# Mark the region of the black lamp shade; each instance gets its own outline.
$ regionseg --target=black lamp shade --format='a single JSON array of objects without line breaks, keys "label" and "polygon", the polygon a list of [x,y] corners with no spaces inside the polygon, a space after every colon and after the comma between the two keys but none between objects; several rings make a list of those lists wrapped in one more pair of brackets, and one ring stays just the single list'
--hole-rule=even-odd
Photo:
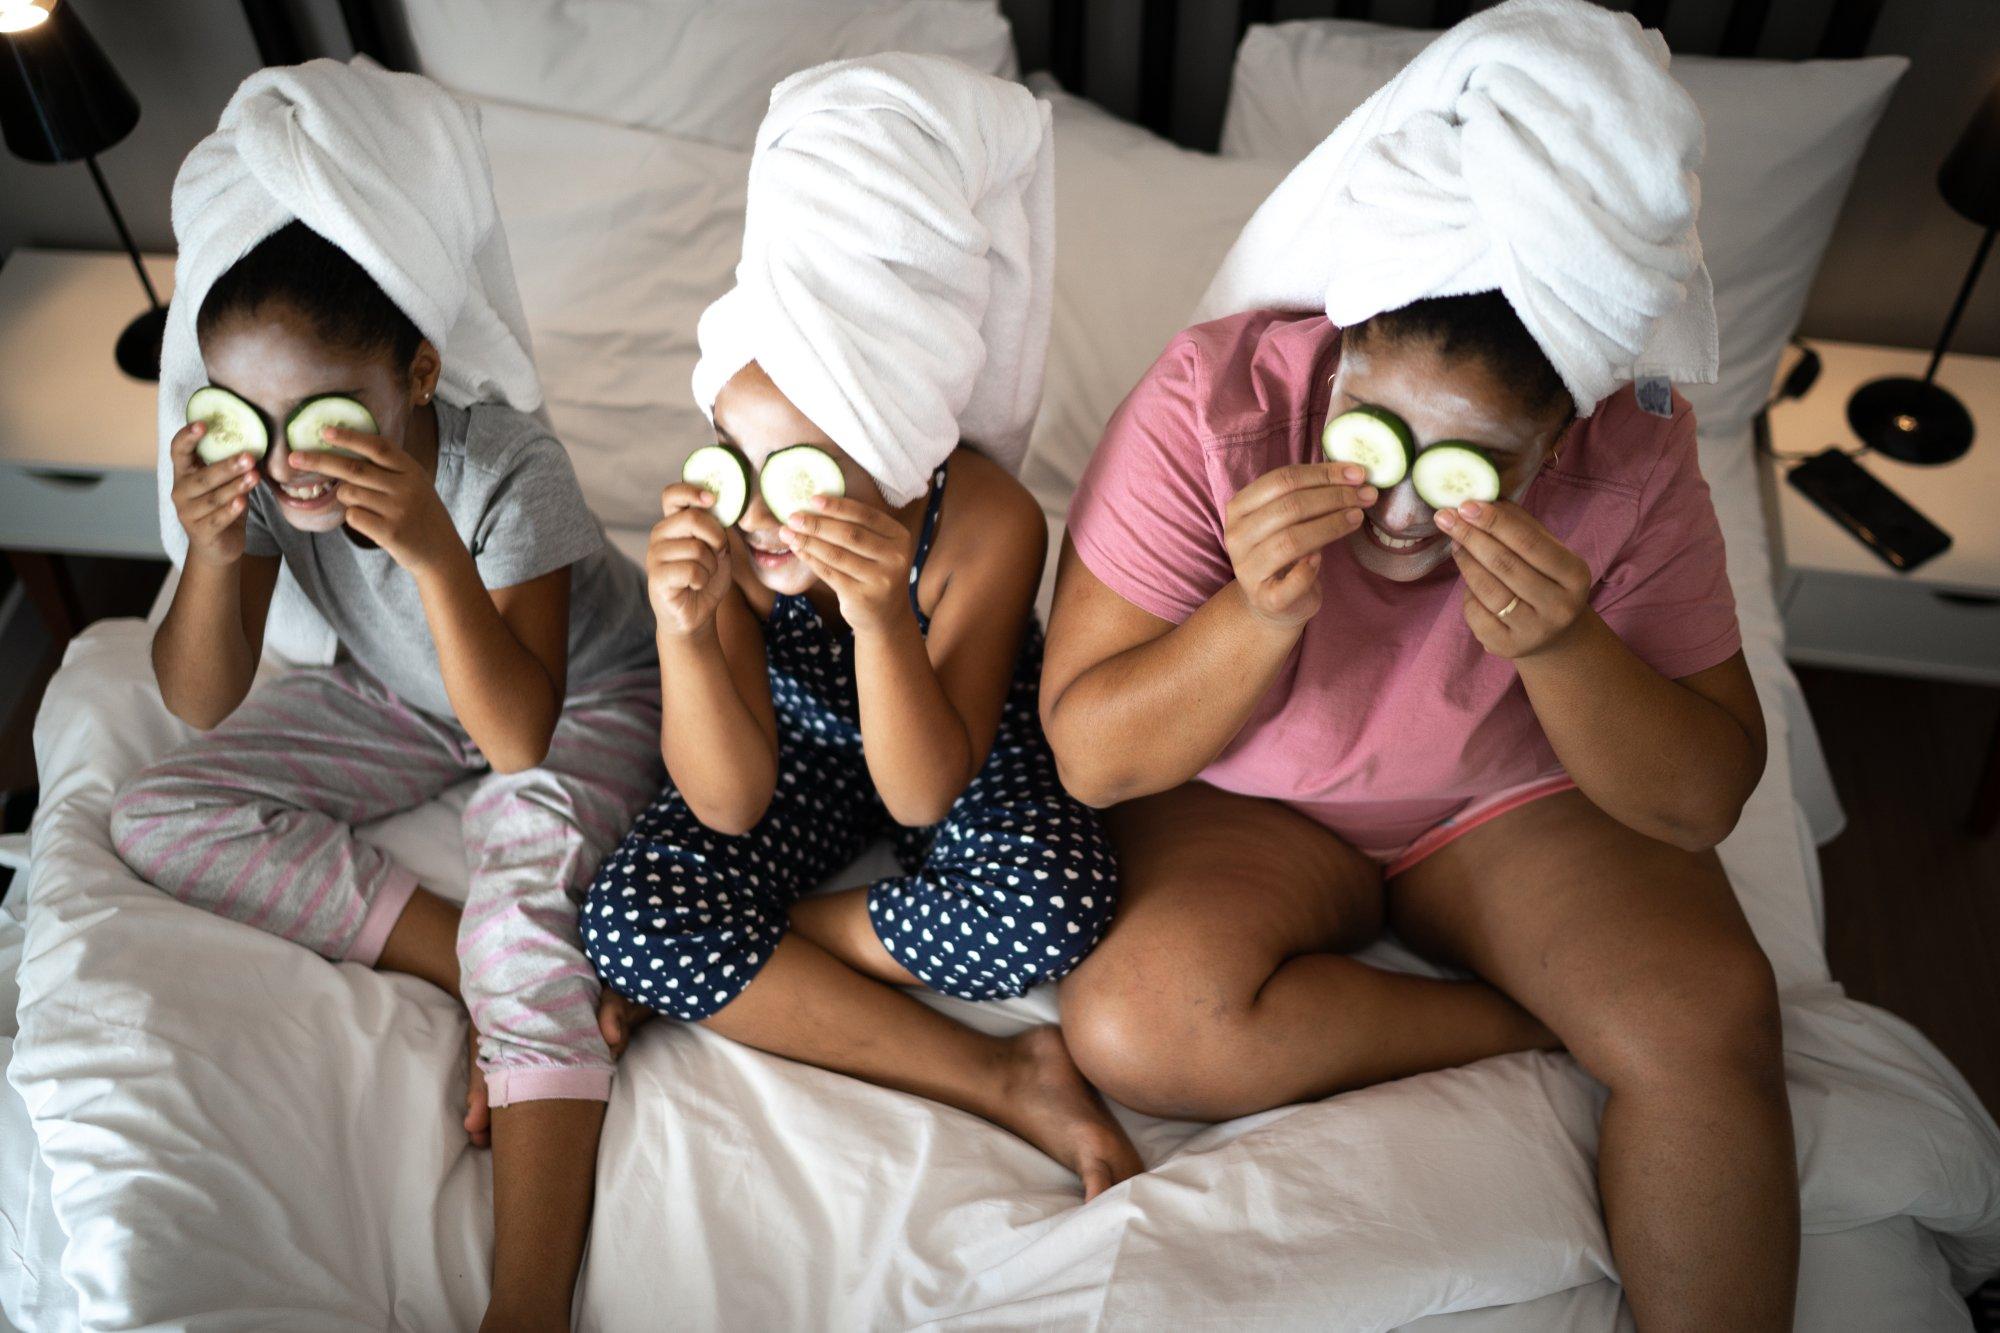
[{"label": "black lamp shade", "polygon": [[1994,86],[1940,169],[1938,184],[1943,197],[1957,212],[1984,227],[2000,226],[2000,80]]},{"label": "black lamp shade", "polygon": [[59,163],[95,156],[122,140],[138,123],[139,104],[82,23],[69,0],[55,0],[47,19],[34,27],[0,38],[0,123],[8,148],[18,157],[34,162]]}]

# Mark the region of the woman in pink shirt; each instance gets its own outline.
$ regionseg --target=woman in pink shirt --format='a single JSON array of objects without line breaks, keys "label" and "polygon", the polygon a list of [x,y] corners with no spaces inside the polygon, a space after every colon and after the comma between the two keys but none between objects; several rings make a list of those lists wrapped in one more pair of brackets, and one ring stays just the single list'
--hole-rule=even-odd
[{"label": "woman in pink shirt", "polygon": [[[1765,765],[1762,717],[1740,646],[1720,533],[1697,462],[1693,413],[1666,381],[1715,377],[1718,332],[1696,224],[1704,127],[1656,32],[1582,0],[1507,0],[1443,33],[1300,164],[1260,208],[1213,280],[1201,322],[1173,342],[1113,418],[1072,507],[1045,657],[1040,707],[1063,781],[1107,816],[1120,861],[1122,903],[1102,944],[1063,983],[1063,1032],[1079,1068],[1113,1098],[1152,1113],[1217,1120],[1513,1051],[1564,1047],[1607,1088],[1597,1163],[1609,1241],[1641,1329],[1789,1329],[1800,1215],[1775,981],[1716,857]],[[1326,423],[1360,406],[1400,418],[1407,475],[1323,460]],[[1390,973],[1345,956],[1386,929],[1470,980]],[[1487,469],[1436,449],[1456,441],[1493,465],[1478,498],[1425,503],[1414,479],[1435,470],[1469,479]]]},{"label": "woman in pink shirt", "polygon": [[[1628,385],[1579,419],[1558,375],[1500,294],[1425,300],[1340,331],[1323,316],[1253,312],[1194,327],[1177,338],[1113,418],[1071,510],[1042,684],[1044,721],[1067,785],[1110,813],[1124,896],[1110,935],[1063,985],[1064,1033],[1083,1071],[1114,1099],[1155,1114],[1217,1120],[1519,1049],[1566,1047],[1610,1089],[1600,1163],[1610,1231],[1633,1307],[1646,1327],[1750,1327],[1787,1321],[1798,1208],[1772,975],[1711,849],[1731,830],[1764,765],[1762,718],[1739,644],[1721,537],[1696,461],[1694,416],[1678,395],[1666,417],[1641,412]],[[1500,469],[1503,500],[1433,513],[1407,480],[1380,494],[1353,467],[1319,461],[1324,422],[1359,404],[1389,409],[1407,422],[1419,451],[1443,439],[1476,442]],[[1450,982],[1388,972],[1343,956],[1384,929],[1481,979]]]}]

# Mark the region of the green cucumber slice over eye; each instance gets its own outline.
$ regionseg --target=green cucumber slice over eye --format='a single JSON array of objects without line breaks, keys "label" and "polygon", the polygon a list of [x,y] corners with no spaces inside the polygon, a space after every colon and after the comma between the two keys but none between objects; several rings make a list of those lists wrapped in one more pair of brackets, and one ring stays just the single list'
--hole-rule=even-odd
[{"label": "green cucumber slice over eye", "polygon": [[735,526],[747,508],[750,494],[750,470],[742,455],[734,448],[719,443],[701,447],[692,452],[684,464],[681,476],[683,482],[701,487],[715,496],[716,500],[711,512],[719,523],[726,528]]},{"label": "green cucumber slice over eye", "polygon": [[321,439],[320,431],[331,426],[372,435],[378,432],[377,423],[368,408],[354,399],[339,395],[327,394],[307,399],[294,410],[286,422],[285,436],[288,449],[293,452],[327,451],[348,454],[353,453]]},{"label": "green cucumber slice over eye", "polygon": [[1414,452],[1412,434],[1404,421],[1394,413],[1380,407],[1360,406],[1330,418],[1323,431],[1322,448],[1328,462],[1361,465],[1367,472],[1367,483],[1385,491],[1401,482],[1408,473]]},{"label": "green cucumber slice over eye", "polygon": [[187,423],[204,422],[206,431],[196,445],[196,454],[203,464],[213,464],[245,452],[261,460],[269,449],[269,431],[260,412],[235,393],[214,385],[207,385],[193,392],[186,406]]},{"label": "green cucumber slice over eye", "polygon": [[760,496],[781,524],[817,496],[843,497],[845,493],[844,477],[838,464],[831,455],[816,446],[802,444],[781,449],[765,460],[759,480]]},{"label": "green cucumber slice over eye", "polygon": [[1431,446],[1417,455],[1411,469],[1415,488],[1420,498],[1434,510],[1453,508],[1468,500],[1494,502],[1500,497],[1500,480],[1497,468],[1475,445],[1457,441],[1445,441]]}]

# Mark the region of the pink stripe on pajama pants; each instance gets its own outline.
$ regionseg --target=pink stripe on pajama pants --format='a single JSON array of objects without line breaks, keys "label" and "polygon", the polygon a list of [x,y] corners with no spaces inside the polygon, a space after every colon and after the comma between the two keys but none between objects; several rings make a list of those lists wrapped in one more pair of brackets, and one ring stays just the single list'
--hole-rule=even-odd
[{"label": "pink stripe on pajama pants", "polygon": [[494,775],[456,723],[414,712],[351,661],[329,669],[292,672],[258,688],[223,725],[135,776],[113,804],[113,842],[134,870],[180,900],[295,941],[329,958],[373,964],[418,883],[410,871],[355,835],[353,827],[416,805],[469,777],[485,774],[461,825],[472,869],[461,941],[462,991],[483,1020],[479,1050],[493,1105],[545,1097],[608,1097],[611,1059],[594,1025],[598,983],[577,945],[576,906],[599,859],[657,788],[659,780],[657,680],[651,672],[629,673],[602,687],[585,685],[567,701],[547,764],[519,774]]},{"label": "pink stripe on pajama pants", "polygon": [[[652,796],[659,783],[657,680],[648,673],[609,691],[569,698],[543,766],[523,773],[488,776],[468,803],[462,822],[472,877],[458,939],[462,992],[480,1027],[480,1061],[492,1106],[546,1098],[601,1099],[609,1095],[612,1061],[595,1024],[599,982],[580,951],[577,909],[598,863]],[[633,723],[610,730],[600,720],[613,713]]]}]

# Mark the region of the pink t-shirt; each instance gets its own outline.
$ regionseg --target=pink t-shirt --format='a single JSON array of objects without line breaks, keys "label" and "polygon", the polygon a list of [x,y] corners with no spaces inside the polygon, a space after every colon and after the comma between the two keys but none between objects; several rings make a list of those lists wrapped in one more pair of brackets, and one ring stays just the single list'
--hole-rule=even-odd
[{"label": "pink t-shirt", "polygon": [[[1322,569],[1323,605],[1243,730],[1200,776],[1221,789],[1284,800],[1364,849],[1397,848],[1479,799],[1562,771],[1510,661],[1486,653],[1465,623],[1455,565],[1414,583],[1392,582],[1359,567],[1344,542],[1329,550]],[[1085,565],[1113,591],[1151,614],[1179,624],[1234,578],[1223,540],[1226,504],[1245,485],[1275,467],[1317,459],[1340,332],[1324,318],[1266,311],[1235,316],[1191,328],[1178,336],[1114,415],[1071,507],[1067,531]],[[1677,395],[1670,420],[1643,413],[1628,385],[1571,428],[1558,461],[1546,466],[1523,497],[1522,506],[1587,563],[1595,576],[1590,603],[1640,659],[1671,679],[1727,661],[1740,644],[1720,529],[1697,462],[1694,414]]]}]

